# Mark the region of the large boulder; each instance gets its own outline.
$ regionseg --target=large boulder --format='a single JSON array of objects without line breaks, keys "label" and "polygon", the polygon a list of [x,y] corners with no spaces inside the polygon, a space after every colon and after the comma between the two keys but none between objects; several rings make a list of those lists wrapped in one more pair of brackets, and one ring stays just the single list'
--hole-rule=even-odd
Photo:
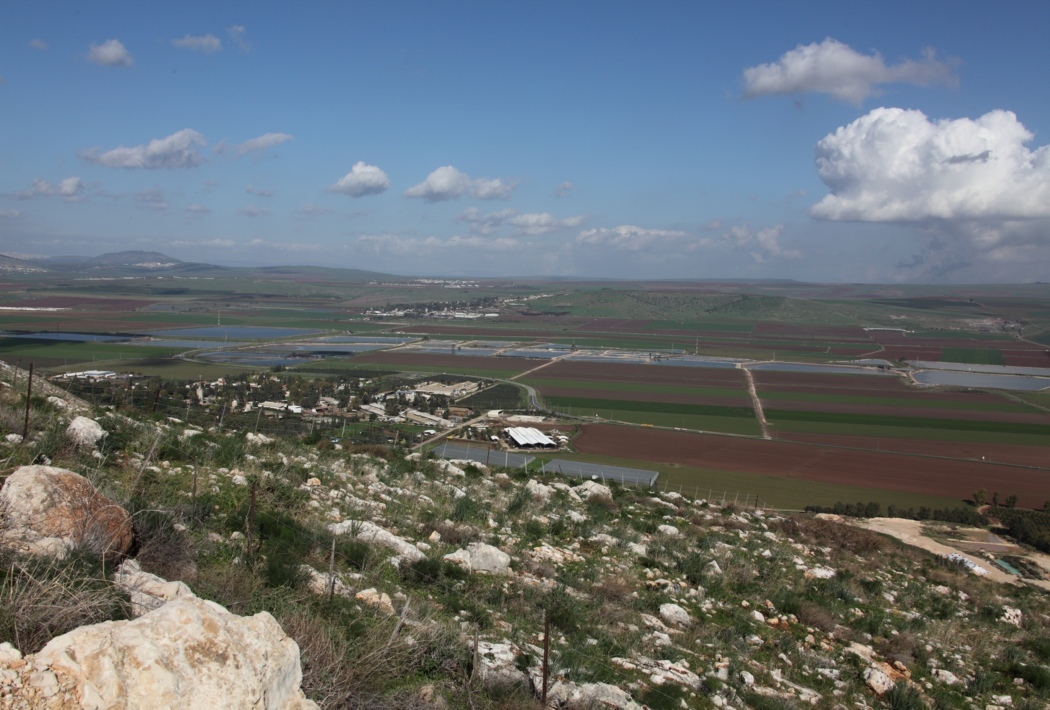
[{"label": "large boulder", "polygon": [[64,556],[69,549],[84,548],[99,556],[113,557],[125,554],[132,544],[132,524],[129,514],[120,506],[97,491],[87,479],[71,471],[56,467],[32,465],[20,467],[8,477],[0,492],[0,543],[31,553]]},{"label": "large boulder", "polygon": [[102,439],[107,436],[107,432],[103,429],[99,423],[92,419],[82,416],[78,416],[71,421],[66,430],[66,434],[73,440],[78,447],[93,447]]},{"label": "large boulder", "polygon": [[21,660],[0,660],[0,670],[4,675],[17,674],[19,682],[13,685],[13,707],[78,708],[128,710],[135,708],[253,708],[259,710],[305,710],[318,707],[302,695],[298,645],[284,633],[272,616],[264,612],[251,617],[238,617],[217,604],[193,597],[179,598],[133,621],[108,622],[85,626],[53,639],[38,653]]}]

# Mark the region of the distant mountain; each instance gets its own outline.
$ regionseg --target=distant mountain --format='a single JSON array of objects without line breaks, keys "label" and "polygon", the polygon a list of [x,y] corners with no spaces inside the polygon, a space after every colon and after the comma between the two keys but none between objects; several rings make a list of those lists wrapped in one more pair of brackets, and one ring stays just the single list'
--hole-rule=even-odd
[{"label": "distant mountain", "polygon": [[400,277],[383,273],[353,269],[305,266],[232,267],[203,263],[187,262],[156,251],[132,251],[108,253],[93,257],[70,255],[51,257],[39,257],[29,261],[0,255],[0,271],[15,272],[48,272],[77,277],[101,278],[140,277],[145,276],[203,278],[254,278],[271,280],[322,281],[349,283],[392,280]]},{"label": "distant mountain", "polygon": [[4,255],[0,254],[0,272],[31,273],[40,273],[47,272],[48,269],[32,261]]}]

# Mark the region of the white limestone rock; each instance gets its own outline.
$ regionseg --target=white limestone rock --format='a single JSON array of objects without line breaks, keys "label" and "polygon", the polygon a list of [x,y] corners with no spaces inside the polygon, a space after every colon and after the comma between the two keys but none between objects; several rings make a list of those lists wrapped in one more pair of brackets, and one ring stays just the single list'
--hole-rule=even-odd
[{"label": "white limestone rock", "polygon": [[612,499],[612,492],[608,487],[595,481],[589,480],[580,485],[573,488],[573,490],[582,500],[586,501],[595,498],[605,498]]},{"label": "white limestone rock", "polygon": [[67,426],[66,433],[74,442],[79,447],[92,448],[102,439],[107,436],[107,432],[95,420],[82,416],[78,416]]},{"label": "white limestone rock", "polygon": [[180,581],[168,581],[156,575],[142,571],[137,561],[133,559],[127,559],[118,568],[113,579],[115,584],[129,594],[132,616],[137,618],[176,599],[186,597],[196,597],[189,587]]},{"label": "white limestone rock", "polygon": [[107,622],[85,626],[53,639],[37,654],[27,657],[20,688],[14,691],[26,698],[54,695],[65,688],[79,699],[79,708],[129,710],[136,708],[184,708],[191,710],[222,708],[257,708],[261,710],[306,710],[318,707],[303,696],[300,686],[302,676],[297,644],[286,635],[270,614],[264,612],[251,617],[237,617],[216,603],[183,596],[133,621]]},{"label": "white limestone rock", "polygon": [[689,614],[685,609],[678,605],[673,603],[665,603],[660,605],[659,612],[661,617],[668,623],[680,626],[688,626],[692,620]]},{"label": "white limestone rock", "polygon": [[401,538],[368,521],[346,520],[342,522],[329,524],[327,528],[331,533],[339,535],[348,534],[364,542],[381,545],[395,551],[398,556],[411,563],[425,558],[425,554],[412,544]]},{"label": "white limestone rock", "polygon": [[871,666],[864,671],[863,676],[866,685],[877,695],[882,695],[892,690],[895,684],[893,680],[887,674],[877,667]]},{"label": "white limestone rock", "polygon": [[480,572],[495,575],[508,575],[510,556],[497,548],[483,543],[473,542],[468,544],[467,549],[462,549],[444,556],[444,560],[458,565],[468,571]]},{"label": "white limestone rock", "polygon": [[526,484],[525,489],[536,502],[542,505],[546,505],[549,501],[554,489],[538,482],[531,478],[530,481]]},{"label": "white limestone rock", "polygon": [[126,553],[132,544],[132,528],[130,516],[123,508],[98,492],[86,478],[66,469],[40,465],[20,466],[6,480],[0,492],[0,544],[34,554],[62,557],[71,549],[84,548],[99,556],[118,556]]}]

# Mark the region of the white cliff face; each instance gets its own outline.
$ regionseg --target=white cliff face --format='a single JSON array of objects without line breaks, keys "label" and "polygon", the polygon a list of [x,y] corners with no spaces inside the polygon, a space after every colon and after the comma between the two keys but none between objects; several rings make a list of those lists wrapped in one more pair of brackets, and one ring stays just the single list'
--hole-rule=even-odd
[{"label": "white cliff face", "polygon": [[0,656],[0,671],[19,674],[21,687],[10,698],[34,699],[32,707],[52,707],[127,710],[139,708],[302,710],[317,707],[302,694],[298,646],[281,629],[272,616],[264,612],[251,617],[238,617],[216,603],[192,597],[180,597],[133,621],[109,622],[82,627],[54,639],[39,652],[20,660]]}]

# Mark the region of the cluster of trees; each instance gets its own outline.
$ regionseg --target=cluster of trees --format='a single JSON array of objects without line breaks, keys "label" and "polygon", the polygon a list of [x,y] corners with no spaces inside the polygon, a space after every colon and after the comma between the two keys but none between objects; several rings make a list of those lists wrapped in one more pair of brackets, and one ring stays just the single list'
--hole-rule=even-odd
[{"label": "cluster of trees", "polygon": [[1011,537],[1019,542],[1030,545],[1043,552],[1050,553],[1050,514],[1047,510],[1050,505],[1044,505],[1044,511],[1028,510],[1012,508],[1001,508],[992,512]]},{"label": "cluster of trees", "polygon": [[[891,505],[886,508],[885,516],[917,520],[932,520],[971,525],[983,526],[989,523],[987,518],[974,510],[967,508],[956,508],[934,509],[927,506],[920,506],[917,510],[913,507],[906,509]],[[882,516],[882,507],[879,502],[867,502],[849,503],[838,502],[832,506],[806,506],[806,512],[819,513],[831,513],[851,517],[869,518]]]}]

